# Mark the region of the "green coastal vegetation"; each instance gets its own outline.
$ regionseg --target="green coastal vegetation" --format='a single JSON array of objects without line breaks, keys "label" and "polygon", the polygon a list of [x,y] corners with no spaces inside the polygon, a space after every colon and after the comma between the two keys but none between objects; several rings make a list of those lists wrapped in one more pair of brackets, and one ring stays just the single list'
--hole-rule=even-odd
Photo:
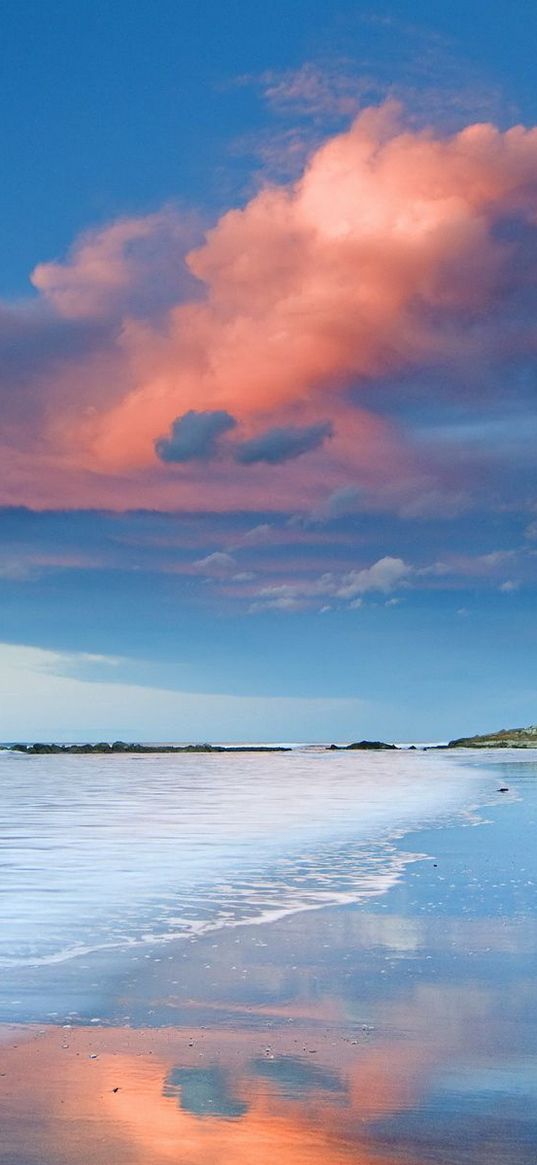
[{"label": "green coastal vegetation", "polygon": [[497,732],[458,738],[451,740],[447,746],[449,748],[537,748],[537,724],[522,728],[504,729]]}]

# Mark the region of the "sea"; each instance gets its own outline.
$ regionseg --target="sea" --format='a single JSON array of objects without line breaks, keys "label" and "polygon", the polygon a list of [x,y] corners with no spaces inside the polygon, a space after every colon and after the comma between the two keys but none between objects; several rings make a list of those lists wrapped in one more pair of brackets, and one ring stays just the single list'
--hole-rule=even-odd
[{"label": "sea", "polygon": [[290,913],[357,901],[381,894],[401,876],[406,864],[415,858],[394,845],[402,834],[473,813],[491,794],[489,773],[434,751],[348,752],[296,745],[281,753],[102,755],[26,755],[7,751],[0,753],[0,892],[1,898],[0,969],[63,962],[94,950],[157,943],[244,923],[259,924]]}]

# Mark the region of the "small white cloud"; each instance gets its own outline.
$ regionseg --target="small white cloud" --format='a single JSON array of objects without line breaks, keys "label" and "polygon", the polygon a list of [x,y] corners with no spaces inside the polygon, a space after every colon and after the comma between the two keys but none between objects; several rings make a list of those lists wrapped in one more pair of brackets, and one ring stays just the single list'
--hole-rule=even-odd
[{"label": "small white cloud", "polygon": [[436,576],[441,577],[453,573],[453,568],[443,561],[439,560],[428,566],[419,569],[418,574],[425,576]]},{"label": "small white cloud", "polygon": [[250,544],[255,544],[266,541],[270,536],[272,529],[271,523],[262,523],[245,532],[242,536],[241,541]]},{"label": "small white cloud", "polygon": [[266,597],[270,598],[277,597],[296,597],[298,593],[298,588],[292,584],[282,583],[284,584],[275,584],[264,587],[259,591],[259,596],[262,598]]},{"label": "small white cloud", "polygon": [[259,80],[267,103],[279,112],[298,113],[302,115],[343,118],[353,117],[358,111],[369,82],[357,75],[350,76],[340,63],[336,66],[320,68],[315,62],[306,62],[298,68],[280,72],[270,71],[263,73]]},{"label": "small white cloud", "polygon": [[468,495],[460,491],[450,491],[446,489],[433,489],[420,492],[402,502],[399,507],[399,513],[401,517],[406,519],[440,517],[447,518],[455,517],[468,508],[469,502]]},{"label": "small white cloud", "polygon": [[257,600],[250,605],[249,610],[251,614],[268,610],[291,611],[300,609],[302,605],[300,594],[297,588],[290,584],[276,584],[262,588],[259,592]]},{"label": "small white cloud", "polygon": [[407,580],[412,571],[412,567],[399,558],[386,556],[369,567],[361,570],[353,570],[343,576],[342,583],[336,594],[341,598],[352,598],[358,595],[376,591],[387,593]]},{"label": "small white cloud", "polygon": [[301,604],[299,600],[290,596],[281,595],[270,599],[259,600],[252,603],[249,608],[249,613],[255,613],[272,610],[277,611],[295,611],[301,609]]},{"label": "small white cloud", "polygon": [[481,565],[486,568],[490,567],[493,569],[498,566],[501,565],[511,558],[513,558],[515,552],[512,550],[497,550],[488,554],[477,556],[475,560],[476,564]]},{"label": "small white cloud", "polygon": [[9,557],[0,562],[0,578],[9,581],[25,581],[35,577],[35,573],[29,563],[20,559],[13,557]]},{"label": "small white cloud", "polygon": [[310,521],[322,523],[354,512],[363,504],[366,494],[363,488],[353,485],[349,485],[333,491],[323,503],[310,514]]},{"label": "small white cloud", "polygon": [[312,596],[325,595],[330,595],[334,593],[336,582],[334,575],[330,572],[326,572],[317,579],[313,581],[309,584],[304,586],[304,593]]},{"label": "small white cloud", "polygon": [[123,662],[122,657],[102,655],[103,654],[89,653],[77,653],[73,658],[78,662],[86,662],[89,664],[102,665],[110,667],[115,667]]},{"label": "small white cloud", "polygon": [[520,585],[518,581],[512,580],[507,580],[500,585],[499,590],[503,593],[511,593],[517,590]]},{"label": "small white cloud", "polygon": [[225,552],[216,551],[194,562],[192,567],[198,572],[217,577],[228,573],[236,568],[236,563],[232,556]]}]

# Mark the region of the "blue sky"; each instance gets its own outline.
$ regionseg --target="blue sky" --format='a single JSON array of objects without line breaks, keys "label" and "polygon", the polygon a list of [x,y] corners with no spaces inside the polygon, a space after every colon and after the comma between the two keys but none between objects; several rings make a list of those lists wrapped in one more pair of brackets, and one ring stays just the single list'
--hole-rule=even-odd
[{"label": "blue sky", "polygon": [[264,73],[298,69],[306,62],[328,63],[348,61],[358,74],[366,72],[380,84],[411,85],[420,74],[423,88],[437,87],[440,95],[455,86],[473,92],[476,108],[488,95],[507,124],[511,108],[530,123],[537,115],[537,98],[534,82],[534,47],[537,19],[534,5],[484,2],[366,4],[276,0],[267,7],[231,0],[225,6],[209,0],[196,4],[169,0],[107,3],[100,0],[45,0],[4,0],[2,7],[3,48],[0,93],[4,111],[3,148],[10,160],[10,180],[4,183],[0,197],[3,228],[2,288],[5,295],[29,292],[28,275],[37,260],[63,254],[79,231],[128,212],[143,213],[171,199],[211,214],[242,196],[252,178],[247,139],[273,127],[256,82]]},{"label": "blue sky", "polygon": [[244,4],[7,2],[1,12],[5,175],[0,198],[3,256],[0,311],[3,486],[0,495],[0,656],[4,661],[4,739],[47,735],[52,739],[129,733],[140,738],[435,738],[536,719],[534,599],[537,581],[536,366],[534,323],[536,303],[537,109],[533,59],[537,14],[530,4],[439,4],[274,3],[265,8]]}]

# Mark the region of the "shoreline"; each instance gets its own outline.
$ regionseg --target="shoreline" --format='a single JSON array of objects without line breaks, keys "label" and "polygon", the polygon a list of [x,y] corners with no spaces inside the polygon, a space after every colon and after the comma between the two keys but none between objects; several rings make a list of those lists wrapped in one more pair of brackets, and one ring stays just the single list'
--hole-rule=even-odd
[{"label": "shoreline", "polygon": [[[508,766],[514,797],[490,800],[480,822],[454,820],[404,833],[397,848],[423,857],[405,866],[404,876],[384,894],[360,904],[329,906],[255,927],[245,923],[175,944],[167,952],[152,946],[123,959],[90,959],[93,979],[101,984],[81,1014],[28,1024],[1,1024],[3,1150],[10,1165],[35,1165],[43,1160],[75,1165],[82,1159],[98,1165],[184,1160],[189,1165],[282,1161],[282,1165],[410,1165],[424,1160],[453,1161],[455,1145],[464,1146],[465,1162],[481,1161],[483,1144],[492,1144],[501,1165],[530,1165],[534,1160],[537,1120],[528,1090],[537,1079],[537,1053],[530,1038],[537,1007],[534,969],[537,944],[533,891],[537,858],[531,846],[537,810],[537,784],[523,764],[517,778]],[[504,1089],[499,1107],[496,1079],[511,1081]]]},{"label": "shoreline", "polygon": [[[85,994],[89,981],[109,982],[136,972],[136,965],[145,962],[177,962],[185,957],[185,951],[227,942],[230,935],[253,932],[265,932],[268,943],[274,927],[298,924],[305,914],[327,919],[341,911],[359,914],[378,903],[382,910],[394,889],[403,885],[412,867],[434,862],[434,841],[443,835],[485,824],[486,818],[482,814],[505,803],[496,786],[496,774],[479,768],[479,792],[469,788],[465,803],[440,810],[439,815],[418,825],[411,823],[367,842],[367,861],[373,861],[371,872],[364,868],[363,883],[352,889],[327,891],[325,900],[274,905],[258,914],[220,920],[216,918],[193,922],[190,931],[156,934],[90,946],[82,946],[40,958],[6,962],[1,967],[5,993],[8,987],[16,995],[28,993],[38,999],[45,992],[56,1012],[71,1023],[74,1013],[90,1018],[95,1011],[100,1015],[107,1010],[104,1001],[90,991],[90,1002],[86,1008],[80,1005],[80,968],[84,970]],[[61,1011],[61,1002],[63,990],[77,1006]],[[46,1018],[47,1011],[35,1009],[29,1023],[38,1023]],[[4,1017],[0,1023],[17,1022],[17,1017],[9,1016],[3,1009]],[[491,784],[488,790],[483,783],[489,776]]]},{"label": "shoreline", "polygon": [[296,751],[343,752],[424,752],[439,751],[458,752],[462,751],[537,750],[537,728],[531,727],[527,729],[503,730],[497,733],[480,736],[454,738],[446,743],[412,743],[398,744],[366,739],[348,743],[330,744],[323,742],[293,744],[271,743],[260,744],[256,743],[154,743],[114,741],[56,743],[52,742],[0,742],[0,751],[28,756],[67,755],[84,755],[115,756],[127,755],[224,754],[278,754]]}]

